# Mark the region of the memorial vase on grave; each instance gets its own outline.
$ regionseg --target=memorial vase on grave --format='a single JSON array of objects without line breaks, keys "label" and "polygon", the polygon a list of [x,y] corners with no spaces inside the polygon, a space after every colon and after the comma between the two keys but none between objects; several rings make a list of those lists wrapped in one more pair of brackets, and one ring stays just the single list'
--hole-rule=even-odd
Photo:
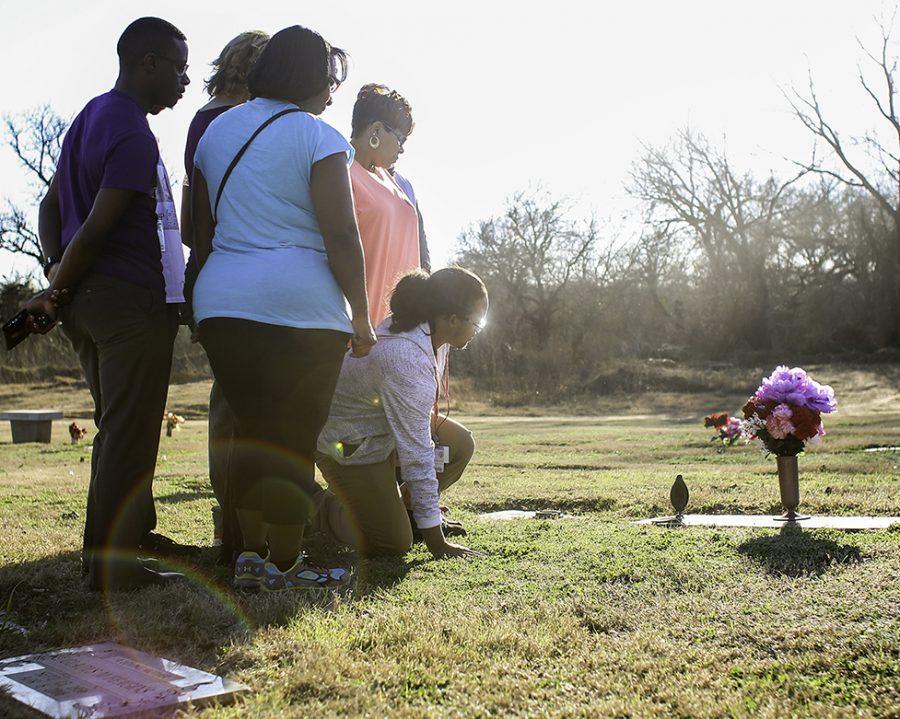
[{"label": "memorial vase on grave", "polygon": [[800,499],[797,455],[805,451],[808,444],[816,444],[825,433],[821,415],[834,412],[837,407],[832,387],[818,383],[799,367],[779,366],[758,388],[743,406],[742,434],[748,440],[761,442],[767,454],[776,455],[781,500],[786,514],[775,519],[791,522],[809,518],[796,514]]},{"label": "memorial vase on grave", "polygon": [[797,509],[800,503],[798,457],[794,456],[777,456],[777,462],[780,496],[785,513],[781,518],[786,521],[795,521],[804,518],[797,514]]}]

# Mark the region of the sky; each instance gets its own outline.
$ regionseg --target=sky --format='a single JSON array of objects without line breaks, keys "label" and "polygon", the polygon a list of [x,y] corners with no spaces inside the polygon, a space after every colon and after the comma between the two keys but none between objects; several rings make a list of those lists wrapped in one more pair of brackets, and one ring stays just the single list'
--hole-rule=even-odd
[{"label": "sky", "polygon": [[[554,197],[570,198],[575,215],[596,214],[612,236],[635,207],[624,189],[644,144],[661,145],[687,125],[725,147],[735,166],[761,172],[789,173],[786,158],[808,158],[812,139],[792,115],[783,92],[793,86],[804,87],[811,69],[823,105],[837,126],[858,133],[874,123],[872,111],[857,82],[857,67],[865,60],[856,40],[878,47],[877,17],[891,17],[894,5],[874,0],[762,0],[740,3],[701,0],[616,2],[456,0],[452,3],[419,1],[247,2],[196,0],[173,2],[0,0],[0,26],[5,30],[0,49],[0,115],[13,115],[47,102],[63,117],[72,118],[89,99],[111,88],[116,75],[115,41],[128,22],[143,15],[158,15],[176,24],[188,37],[191,84],[179,105],[149,120],[173,179],[180,178],[186,131],[194,112],[208,100],[202,88],[210,63],[227,41],[244,30],[261,29],[271,33],[294,23],[309,26],[351,55],[350,75],[323,118],[348,136],[355,92],[366,82],[383,82],[409,98],[416,125],[397,168],[415,184],[436,267],[451,260],[458,235],[477,221],[499,214],[512,193],[539,187]],[[0,146],[0,195],[25,204],[33,196],[11,151]],[[30,266],[0,252],[0,277]]]}]

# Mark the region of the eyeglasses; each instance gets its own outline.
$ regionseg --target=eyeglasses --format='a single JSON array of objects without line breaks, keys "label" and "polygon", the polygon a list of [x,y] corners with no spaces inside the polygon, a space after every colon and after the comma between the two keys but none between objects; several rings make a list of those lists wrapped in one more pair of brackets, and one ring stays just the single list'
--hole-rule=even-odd
[{"label": "eyeglasses", "polygon": [[485,329],[487,323],[485,318],[477,322],[476,322],[466,317],[460,317],[460,319],[467,323],[472,327],[475,335],[479,334],[479,333]]},{"label": "eyeglasses", "polygon": [[397,141],[400,148],[402,149],[407,139],[407,137],[401,134],[390,126],[386,124],[382,123],[385,130],[394,136]]},{"label": "eyeglasses", "polygon": [[183,67],[179,67],[180,62],[179,60],[162,55],[155,55],[160,59],[166,60],[171,63],[177,74],[182,77],[186,76],[189,68],[189,66],[186,62]]},{"label": "eyeglasses", "polygon": [[337,89],[341,86],[341,82],[334,77],[329,77],[329,92],[333,94],[337,91]]}]

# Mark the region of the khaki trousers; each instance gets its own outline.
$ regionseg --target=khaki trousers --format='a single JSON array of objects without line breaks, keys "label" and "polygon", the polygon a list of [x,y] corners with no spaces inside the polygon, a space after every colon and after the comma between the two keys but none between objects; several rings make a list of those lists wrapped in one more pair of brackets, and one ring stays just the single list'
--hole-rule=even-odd
[{"label": "khaki trousers", "polygon": [[[316,456],[317,464],[328,485],[328,491],[318,498],[318,509],[314,524],[318,530],[333,540],[353,547],[365,556],[386,555],[403,555],[411,548],[413,541],[412,529],[401,486],[397,484],[396,458],[393,454],[382,462],[363,465],[342,465],[319,452]],[[438,476],[439,492],[443,492],[461,477],[474,453],[475,443],[471,433],[460,423],[442,416],[438,424],[436,444],[449,446],[450,461]]]}]

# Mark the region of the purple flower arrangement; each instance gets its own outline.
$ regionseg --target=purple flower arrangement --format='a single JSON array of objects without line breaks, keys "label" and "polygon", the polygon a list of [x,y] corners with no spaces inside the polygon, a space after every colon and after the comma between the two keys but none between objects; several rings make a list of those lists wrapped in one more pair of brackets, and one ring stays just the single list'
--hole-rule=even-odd
[{"label": "purple flower arrangement", "polygon": [[837,408],[833,388],[814,381],[803,369],[779,366],[762,384],[743,407],[744,420],[742,424],[743,436],[749,440],[760,440],[767,452],[780,456],[795,456],[805,450],[806,443],[815,444],[825,433],[821,418],[822,414],[834,412]]}]

